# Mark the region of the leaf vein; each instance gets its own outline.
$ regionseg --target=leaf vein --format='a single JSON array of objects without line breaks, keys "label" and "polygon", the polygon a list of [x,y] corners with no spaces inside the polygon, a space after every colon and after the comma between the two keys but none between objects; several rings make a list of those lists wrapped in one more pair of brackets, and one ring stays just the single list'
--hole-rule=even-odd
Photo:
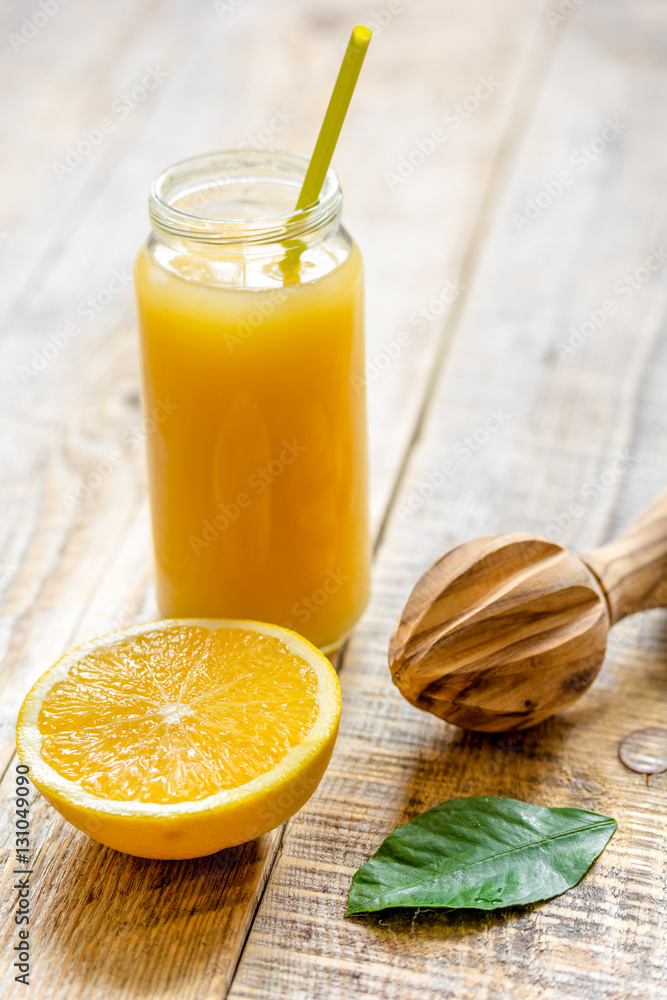
[{"label": "leaf vein", "polygon": [[463,870],[473,868],[487,861],[502,857],[516,852],[536,847],[549,842],[592,830],[605,828],[617,825],[613,819],[608,822],[595,824],[581,827],[526,843],[509,849],[491,854],[477,860],[462,864],[447,871],[429,869],[425,873],[427,877],[422,881],[415,880],[414,884],[391,889],[375,898],[373,902],[378,902],[385,896],[393,894],[400,894],[416,888],[423,888],[428,882],[433,880],[433,875],[446,876],[452,875]]}]

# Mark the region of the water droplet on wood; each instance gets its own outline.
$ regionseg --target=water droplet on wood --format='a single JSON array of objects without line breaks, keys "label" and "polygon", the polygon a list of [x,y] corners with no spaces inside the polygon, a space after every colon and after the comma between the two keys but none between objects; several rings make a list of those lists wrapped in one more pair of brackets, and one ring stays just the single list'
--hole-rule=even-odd
[{"label": "water droplet on wood", "polygon": [[632,732],[622,741],[619,747],[619,758],[628,769],[646,775],[647,785],[649,775],[661,773],[667,770],[667,730],[659,728],[648,728]]}]

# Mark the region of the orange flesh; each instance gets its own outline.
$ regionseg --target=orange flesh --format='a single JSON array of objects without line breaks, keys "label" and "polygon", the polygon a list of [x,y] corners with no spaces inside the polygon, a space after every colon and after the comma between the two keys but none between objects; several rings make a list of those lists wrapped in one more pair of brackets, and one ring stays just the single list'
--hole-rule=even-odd
[{"label": "orange flesh", "polygon": [[278,639],[249,630],[227,628],[215,630],[185,625],[132,637],[84,657],[70,668],[67,679],[55,684],[44,699],[38,722],[42,740],[42,757],[60,776],[78,783],[86,792],[109,799],[154,803],[191,802],[243,784],[267,772],[310,732],[318,715],[317,676],[311,666]]}]

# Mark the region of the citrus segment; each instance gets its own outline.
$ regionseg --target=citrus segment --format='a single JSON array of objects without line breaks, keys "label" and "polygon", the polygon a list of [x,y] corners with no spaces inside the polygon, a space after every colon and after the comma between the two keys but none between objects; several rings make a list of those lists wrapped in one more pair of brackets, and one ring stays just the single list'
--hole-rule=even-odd
[{"label": "citrus segment", "polygon": [[337,678],[329,661],[307,641],[286,629],[250,622],[202,622],[194,620],[151,623],[98,639],[68,654],[39,680],[24,701],[17,728],[19,759],[30,766],[32,780],[68,819],[103,843],[134,854],[152,857],[195,857],[250,839],[281,823],[304,803],[317,786],[333,748],[341,706]]}]

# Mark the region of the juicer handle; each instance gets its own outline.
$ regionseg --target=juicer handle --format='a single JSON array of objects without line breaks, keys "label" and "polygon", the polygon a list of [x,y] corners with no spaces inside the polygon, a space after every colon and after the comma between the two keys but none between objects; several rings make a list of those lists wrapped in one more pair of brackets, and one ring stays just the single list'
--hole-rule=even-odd
[{"label": "juicer handle", "polygon": [[599,579],[609,604],[612,625],[623,618],[640,611],[658,607],[667,607],[667,490],[664,490],[638,519],[621,536],[581,558]]}]

